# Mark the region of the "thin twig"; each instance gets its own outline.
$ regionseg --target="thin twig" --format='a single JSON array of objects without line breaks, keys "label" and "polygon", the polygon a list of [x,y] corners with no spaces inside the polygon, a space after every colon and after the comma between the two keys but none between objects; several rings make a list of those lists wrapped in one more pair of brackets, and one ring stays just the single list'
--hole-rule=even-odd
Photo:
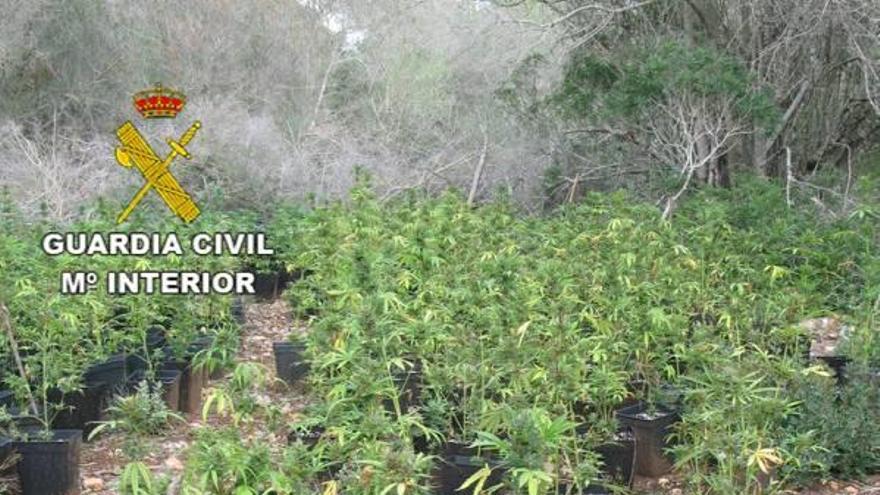
[{"label": "thin twig", "polygon": [[791,166],[791,152],[790,148],[786,146],[785,148],[786,154],[786,185],[785,189],[786,195],[786,203],[789,208],[792,207],[791,192],[791,185],[793,178]]},{"label": "thin twig", "polygon": [[30,383],[28,375],[22,361],[17,343],[12,326],[9,312],[5,304],[0,303],[0,318],[2,318],[2,322],[9,341],[11,351],[20,376],[24,382],[29,402],[33,415],[37,416],[39,413],[36,402],[30,387]]},{"label": "thin twig", "polygon": [[472,206],[475,199],[479,184],[482,174],[486,159],[489,142],[488,134],[484,128],[482,128],[483,134],[483,143],[479,161],[474,173],[470,190],[467,202],[468,206]]}]

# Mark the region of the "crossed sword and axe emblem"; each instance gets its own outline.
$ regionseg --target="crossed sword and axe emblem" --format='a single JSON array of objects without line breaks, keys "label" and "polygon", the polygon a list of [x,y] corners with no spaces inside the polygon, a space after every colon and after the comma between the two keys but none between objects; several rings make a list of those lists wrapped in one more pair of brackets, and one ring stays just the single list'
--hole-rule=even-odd
[{"label": "crossed sword and axe emblem", "polygon": [[128,120],[117,129],[116,133],[121,144],[115,151],[115,158],[120,165],[126,168],[136,167],[147,181],[117,218],[117,224],[123,223],[151,189],[155,189],[167,206],[186,223],[193,221],[200,215],[200,210],[190,196],[168,169],[176,157],[181,156],[187,159],[192,158],[185,147],[194,137],[201,125],[199,121],[194,122],[183,134],[177,142],[169,137],[166,141],[172,150],[161,160],[133,124]]}]

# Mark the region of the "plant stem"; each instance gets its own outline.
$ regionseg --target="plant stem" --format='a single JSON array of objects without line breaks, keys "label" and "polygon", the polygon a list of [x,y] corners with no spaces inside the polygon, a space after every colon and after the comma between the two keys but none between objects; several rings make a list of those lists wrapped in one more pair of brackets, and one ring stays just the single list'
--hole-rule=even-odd
[{"label": "plant stem", "polygon": [[27,394],[32,413],[36,416],[38,415],[38,409],[30,385],[27,373],[23,365],[18,348],[17,342],[15,338],[8,309],[4,303],[0,303],[0,313],[10,346],[19,374],[24,381]]}]

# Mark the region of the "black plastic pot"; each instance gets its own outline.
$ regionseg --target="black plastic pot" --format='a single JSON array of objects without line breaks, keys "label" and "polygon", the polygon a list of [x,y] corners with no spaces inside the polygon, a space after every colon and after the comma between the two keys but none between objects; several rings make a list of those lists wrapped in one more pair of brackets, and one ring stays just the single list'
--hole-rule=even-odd
[{"label": "black plastic pot", "polygon": [[846,368],[851,359],[844,356],[818,356],[815,358],[827,365],[835,374],[838,385],[844,385],[846,382]]},{"label": "black plastic pot", "polygon": [[485,488],[489,488],[502,482],[504,474],[503,468],[498,467],[498,463],[489,458],[478,456],[476,450],[464,444],[456,442],[448,442],[443,448],[433,473],[433,481],[436,488],[435,493],[439,495],[459,495],[463,492],[456,491],[464,482],[487,464],[494,469],[484,485]]},{"label": "black plastic pot", "polygon": [[123,354],[117,354],[110,357],[104,361],[91,366],[84,372],[84,377],[87,384],[93,383],[102,382],[106,385],[110,393],[114,393],[118,390],[124,389],[127,383],[126,356]]},{"label": "black plastic pot", "polygon": [[126,355],[126,362],[127,382],[133,378],[131,377],[144,373],[149,367],[148,358],[143,355],[143,351],[139,353],[134,353]]},{"label": "black plastic pot", "polygon": [[167,344],[166,330],[163,327],[156,325],[148,327],[146,339],[147,348],[151,351],[162,348]]},{"label": "black plastic pot", "polygon": [[172,359],[165,362],[162,367],[162,370],[171,370],[180,372],[178,410],[183,413],[192,414],[200,412],[202,390],[205,380],[205,375],[204,370],[197,370],[192,367],[190,360],[176,360]]},{"label": "black plastic pot", "polygon": [[434,447],[427,437],[422,435],[414,435],[412,438],[412,444],[414,452],[419,453],[426,455],[434,455]]},{"label": "black plastic pot", "polygon": [[245,324],[245,316],[244,303],[242,297],[236,297],[233,301],[230,309],[230,313],[234,321],[241,325]]},{"label": "black plastic pot", "polygon": [[279,288],[280,284],[278,272],[260,272],[253,269],[254,279],[254,294],[257,298],[264,299],[275,299],[279,293]]},{"label": "black plastic pot", "polygon": [[634,432],[629,428],[625,428],[616,433],[614,442],[601,444],[595,449],[603,463],[602,476],[609,484],[630,488],[633,482],[637,451],[637,442]]},{"label": "black plastic pot", "polygon": [[[606,493],[607,489],[603,486],[609,485],[630,488],[634,478],[636,451],[636,439],[631,427],[625,426],[615,433],[614,441],[597,446],[595,450],[603,465],[600,476],[603,480],[584,489],[583,493]],[[589,428],[585,423],[576,427],[575,431],[580,435],[586,434]],[[568,493],[569,488],[568,484],[562,484],[558,493]]]},{"label": "black plastic pot", "polygon": [[0,407],[5,407],[9,408],[14,406],[15,402],[15,398],[13,392],[9,390],[0,390]]},{"label": "black plastic pot", "polygon": [[126,356],[126,370],[129,376],[138,372],[142,372],[149,369],[149,359],[153,357],[155,352],[162,349],[166,346],[167,342],[164,328],[157,326],[152,326],[147,330],[146,341],[146,349],[143,348],[143,344],[139,344],[135,350]]},{"label": "black plastic pot", "polygon": [[297,442],[301,442],[308,447],[311,448],[315,446],[326,431],[324,427],[320,426],[316,426],[311,428],[301,430],[299,429],[291,431],[288,435],[288,444],[292,444]]},{"label": "black plastic pot", "polygon": [[163,388],[163,399],[170,410],[179,410],[180,404],[180,390],[182,374],[177,370],[169,370],[167,369],[158,371],[158,378],[162,384]]},{"label": "black plastic pot", "polygon": [[286,288],[293,277],[288,273],[283,265],[276,267],[268,268],[268,271],[261,271],[253,267],[247,267],[245,271],[250,272],[254,274],[254,288],[255,296],[260,299],[276,299]]},{"label": "black plastic pot", "polygon": [[12,439],[4,436],[0,436],[0,475],[9,474],[16,466],[17,462],[13,463],[11,462],[14,451]]},{"label": "black plastic pot", "polygon": [[82,390],[75,392],[64,394],[57,390],[50,390],[48,399],[52,402],[64,406],[55,417],[52,424],[53,428],[60,430],[82,430],[84,440],[97,426],[96,422],[101,420],[104,407],[107,397],[107,385],[102,382],[92,382],[86,384]]},{"label": "black plastic pot", "polygon": [[198,337],[188,346],[187,351],[187,355],[193,356],[198,353],[208,349],[212,346],[215,338],[214,335],[203,335]]},{"label": "black plastic pot", "polygon": [[291,386],[304,377],[308,372],[309,366],[304,357],[305,345],[301,343],[283,342],[273,342],[273,350],[277,376]]},{"label": "black plastic pot", "polygon": [[16,441],[14,447],[21,457],[18,464],[18,471],[23,495],[80,495],[79,463],[83,432],[79,430],[53,430],[51,438],[44,440],[36,438],[26,441]]},{"label": "black plastic pot", "polygon": [[667,438],[672,425],[680,419],[676,411],[659,406],[649,414],[647,404],[641,403],[617,411],[616,415],[620,423],[631,428],[635,437],[636,444],[635,455],[635,474],[653,477],[659,476],[669,472],[672,468],[672,460],[666,455],[665,450],[668,446]]},{"label": "black plastic pot", "polygon": [[412,408],[416,407],[421,404],[421,396],[423,381],[422,371],[420,362],[416,361],[414,367],[405,371],[398,371],[393,374],[394,382],[400,392],[399,401],[402,412],[405,414]]},{"label": "black plastic pot", "polygon": [[276,297],[281,295],[287,288],[291,282],[296,280],[291,274],[287,272],[286,268],[282,266],[278,270],[278,286],[276,290]]},{"label": "black plastic pot", "polygon": [[[287,442],[289,446],[297,443],[301,443],[308,449],[314,448],[327,430],[321,425],[315,425],[306,428],[291,430],[287,437]],[[338,460],[326,464],[317,474],[317,479],[321,481],[328,481],[335,478],[342,468],[344,464]]]},{"label": "black plastic pot", "polygon": [[[421,404],[422,376],[421,367],[417,362],[414,367],[404,371],[396,370],[392,375],[393,382],[398,394],[398,403],[402,414],[406,414],[412,409],[417,407]],[[385,409],[391,414],[395,413],[393,400],[387,399],[383,401]]]}]

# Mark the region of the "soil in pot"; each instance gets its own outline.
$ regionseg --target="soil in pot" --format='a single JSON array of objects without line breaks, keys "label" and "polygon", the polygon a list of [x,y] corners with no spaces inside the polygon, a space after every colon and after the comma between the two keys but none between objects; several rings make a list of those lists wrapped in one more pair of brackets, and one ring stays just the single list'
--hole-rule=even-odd
[{"label": "soil in pot", "polygon": [[64,394],[57,390],[50,390],[48,399],[52,402],[64,406],[55,417],[52,424],[53,428],[61,430],[82,430],[84,440],[97,426],[97,422],[101,420],[107,397],[107,385],[102,382],[94,382],[86,384],[82,390],[75,392]]},{"label": "soil in pot", "polygon": [[204,370],[200,369],[194,369],[189,360],[172,360],[165,361],[162,367],[162,371],[171,370],[180,372],[178,411],[188,414],[195,414],[200,412],[202,397],[202,389],[206,378]]},{"label": "soil in pot", "polygon": [[227,370],[222,367],[218,367],[209,373],[208,379],[214,381],[222,379],[226,374]]},{"label": "soil in pot", "polygon": [[465,492],[457,491],[464,482],[487,464],[494,469],[484,485],[485,489],[502,483],[504,475],[503,469],[498,467],[496,462],[491,459],[479,456],[476,449],[469,447],[465,444],[456,442],[448,442],[442,450],[436,463],[433,475],[433,484],[436,488],[435,493],[439,495],[458,495]]},{"label": "soil in pot", "polygon": [[21,457],[18,464],[18,471],[23,495],[80,495],[79,463],[83,432],[79,430],[52,430],[50,439],[42,439],[36,437],[27,441],[16,441],[14,447]]},{"label": "soil in pot", "polygon": [[644,402],[637,405],[618,410],[616,414],[620,423],[631,428],[636,440],[635,459],[635,474],[643,476],[655,477],[668,473],[672,468],[672,461],[664,451],[668,446],[667,439],[671,426],[680,419],[676,411],[659,406],[654,411],[650,410]]},{"label": "soil in pot", "polygon": [[277,376],[289,385],[293,385],[307,374],[309,367],[303,356],[305,348],[304,344],[300,343],[282,342],[273,342],[273,350]]}]

